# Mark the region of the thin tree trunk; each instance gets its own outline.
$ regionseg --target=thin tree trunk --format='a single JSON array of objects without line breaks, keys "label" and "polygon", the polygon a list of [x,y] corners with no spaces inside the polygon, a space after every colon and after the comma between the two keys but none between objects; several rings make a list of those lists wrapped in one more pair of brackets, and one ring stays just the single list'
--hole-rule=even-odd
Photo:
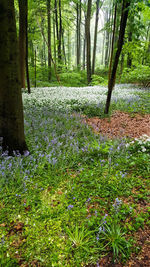
[{"label": "thin tree trunk", "polygon": [[56,41],[55,28],[55,22],[54,13],[53,15],[53,37],[54,51],[54,58],[56,64]]},{"label": "thin tree trunk", "polygon": [[96,3],[96,10],[95,25],[94,40],[93,54],[92,67],[92,74],[94,74],[95,68],[95,62],[96,52],[97,38],[98,21],[99,19],[99,12],[100,6],[99,8],[100,0],[97,0]]},{"label": "thin tree trunk", "polygon": [[51,74],[52,76],[51,71],[51,0],[47,0],[47,15],[48,25],[48,29],[47,33],[48,35],[48,48],[49,46],[48,53],[48,81],[52,80],[51,79]]},{"label": "thin tree trunk", "polygon": [[86,13],[84,9],[84,35],[83,50],[83,58],[82,67],[84,71],[85,69],[85,67],[86,63],[85,65],[86,55]]},{"label": "thin tree trunk", "polygon": [[55,0],[55,18],[56,30],[57,40],[59,40],[59,36],[58,23],[58,18],[57,5],[57,0]]},{"label": "thin tree trunk", "polygon": [[92,0],[88,0],[87,12],[86,21],[86,40],[87,56],[86,54],[87,58],[87,81],[89,85],[91,81],[91,43],[90,28],[91,12],[91,10]]},{"label": "thin tree trunk", "polygon": [[36,48],[35,51],[35,55],[34,59],[35,61],[34,65],[35,75],[35,89],[37,85],[36,82],[36,73],[37,75],[36,70],[36,57],[37,53],[36,52]]},{"label": "thin tree trunk", "polygon": [[24,88],[25,88],[25,77],[26,59],[26,14],[27,0],[21,0],[17,1],[19,2],[19,51],[20,67],[20,71],[21,87]]},{"label": "thin tree trunk", "polygon": [[113,33],[112,38],[111,51],[110,60],[109,69],[108,76],[108,80],[109,82],[110,78],[112,66],[113,57],[114,47],[115,34],[116,28],[116,24],[117,10],[117,2],[115,5],[114,17],[113,20]]},{"label": "thin tree trunk", "polygon": [[70,37],[69,24],[68,27],[68,43],[67,41],[68,50],[67,48],[68,52],[67,58],[68,60],[68,70],[70,67],[70,53],[71,55],[70,50],[71,45],[70,42]]},{"label": "thin tree trunk", "polygon": [[29,74],[28,59],[28,0],[27,0],[26,13],[26,77],[27,81],[28,93],[30,94],[31,93],[30,84]]},{"label": "thin tree trunk", "polygon": [[78,70],[80,70],[81,58],[81,35],[80,37],[81,33],[81,0],[80,0],[79,3],[77,3],[76,7],[77,11],[77,25],[76,29],[77,29],[76,33],[77,37],[77,46],[76,44],[77,52],[77,66]]},{"label": "thin tree trunk", "polygon": [[67,65],[66,54],[65,47],[64,34],[64,29],[62,29],[62,42],[63,52],[64,62],[67,69]]},{"label": "thin tree trunk", "polygon": [[103,41],[102,54],[102,60],[101,61],[102,65],[104,65],[105,51],[105,32],[104,30],[103,37]]},{"label": "thin tree trunk", "polygon": [[60,65],[62,62],[61,63],[62,59],[62,53],[61,49],[62,37],[62,24],[61,9],[61,0],[59,0],[59,32],[58,47],[58,59]]},{"label": "thin tree trunk", "polygon": [[83,61],[82,66],[83,64],[83,70],[85,70],[85,64],[86,50],[86,38],[84,38],[83,49]]},{"label": "thin tree trunk", "polygon": [[14,0],[1,0],[0,3],[0,137],[3,138],[2,145],[3,151],[7,150],[11,154],[17,150],[21,153],[28,149],[25,141],[24,130],[24,124],[23,109],[21,89],[19,67],[19,55],[16,27],[15,17]]},{"label": "thin tree trunk", "polygon": [[[109,43],[109,33],[107,29],[105,32],[105,67],[109,66],[108,65],[108,57]],[[109,20],[108,15],[108,9],[105,16],[106,16],[106,22],[108,23]]]},{"label": "thin tree trunk", "polygon": [[77,64],[77,68],[79,68],[79,6],[78,8],[79,4],[77,2],[76,7],[77,14],[76,27],[76,52]]},{"label": "thin tree trunk", "polygon": [[78,40],[79,44],[79,69],[81,68],[80,64],[81,66],[81,21],[82,17],[80,16],[82,16],[82,12],[81,8],[82,8],[81,4],[81,0],[80,0],[79,5],[79,32],[78,30],[79,36]]},{"label": "thin tree trunk", "polygon": [[111,97],[113,88],[114,88],[116,76],[116,73],[118,65],[119,59],[121,52],[123,44],[125,32],[127,21],[130,4],[130,1],[128,0],[123,0],[122,8],[121,19],[120,26],[119,37],[117,46],[117,50],[115,56],[112,70],[110,78],[108,85],[108,91],[106,103],[105,110],[105,114],[108,114],[110,105]]}]

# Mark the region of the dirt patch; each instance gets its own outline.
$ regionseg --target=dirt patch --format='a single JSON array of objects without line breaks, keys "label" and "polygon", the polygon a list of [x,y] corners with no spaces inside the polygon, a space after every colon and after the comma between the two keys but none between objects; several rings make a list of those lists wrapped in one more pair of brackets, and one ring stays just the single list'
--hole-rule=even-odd
[{"label": "dirt patch", "polygon": [[149,136],[150,136],[150,114],[144,115],[134,114],[136,115],[132,116],[128,113],[119,111],[115,111],[115,113],[110,117],[112,118],[104,118],[102,119],[97,117],[89,118],[86,117],[82,120],[93,128],[94,132],[102,134],[110,138],[114,138],[115,137],[119,138],[124,136],[126,137],[133,138],[137,138],[145,134]]}]

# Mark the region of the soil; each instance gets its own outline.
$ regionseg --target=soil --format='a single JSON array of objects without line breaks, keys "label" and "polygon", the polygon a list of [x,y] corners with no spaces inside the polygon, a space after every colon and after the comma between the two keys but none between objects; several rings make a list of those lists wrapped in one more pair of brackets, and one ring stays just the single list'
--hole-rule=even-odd
[{"label": "soil", "polygon": [[111,118],[100,118],[96,117],[90,118],[84,117],[83,121],[89,125],[93,128],[94,132],[104,135],[110,138],[120,138],[124,136],[126,137],[133,138],[137,138],[145,134],[149,136],[150,136],[150,114],[144,115],[134,114],[134,116],[129,114],[125,112],[117,111],[116,111],[112,114]]}]

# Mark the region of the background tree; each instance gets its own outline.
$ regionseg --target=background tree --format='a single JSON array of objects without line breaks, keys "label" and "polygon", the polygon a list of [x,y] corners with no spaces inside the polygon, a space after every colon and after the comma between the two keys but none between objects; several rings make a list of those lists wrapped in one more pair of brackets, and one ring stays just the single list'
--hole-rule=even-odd
[{"label": "background tree", "polygon": [[[98,24],[99,16],[100,4],[100,0],[96,0],[96,10],[95,23],[94,38],[93,54],[92,65],[92,74],[94,74],[95,66],[96,49],[97,41],[97,36]],[[102,5],[103,1],[102,3],[101,1],[101,7]]]},{"label": "background tree", "polygon": [[123,44],[124,39],[125,29],[126,27],[129,10],[130,2],[129,0],[123,0],[122,7],[121,19],[120,24],[119,38],[118,41],[117,50],[115,56],[113,65],[109,81],[108,82],[108,91],[106,103],[105,109],[105,113],[108,114],[109,110],[110,103],[111,99],[112,91],[114,87],[115,83],[116,75],[119,59],[121,52]]},{"label": "background tree", "polygon": [[47,12],[48,28],[48,79],[50,82],[51,78],[51,0],[47,0]]},{"label": "background tree", "polygon": [[20,67],[20,71],[21,87],[24,88],[25,88],[25,79],[26,61],[26,28],[27,4],[27,0],[18,0],[19,4],[19,51]]},{"label": "background tree", "polygon": [[14,7],[14,0],[1,0],[0,3],[0,54],[1,61],[0,59],[0,136],[3,137],[3,141],[2,145],[4,150],[8,149],[11,154],[15,150],[19,150],[22,154],[27,148],[24,133],[24,128],[23,111],[21,89],[19,71],[18,46],[16,30],[15,14]]},{"label": "background tree", "polygon": [[91,12],[92,0],[88,0],[87,8],[87,12],[85,24],[86,34],[86,51],[87,67],[87,77],[88,85],[91,81],[91,41],[90,28]]}]

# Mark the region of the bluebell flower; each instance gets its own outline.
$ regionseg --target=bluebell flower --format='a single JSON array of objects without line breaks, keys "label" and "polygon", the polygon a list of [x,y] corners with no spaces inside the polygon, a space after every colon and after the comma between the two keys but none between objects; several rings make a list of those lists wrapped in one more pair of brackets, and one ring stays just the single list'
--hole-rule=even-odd
[{"label": "bluebell flower", "polygon": [[96,238],[97,242],[99,240],[99,236],[97,234]]},{"label": "bluebell flower", "polygon": [[71,210],[74,206],[75,205],[70,205],[66,208],[69,210]]},{"label": "bluebell flower", "polygon": [[88,202],[92,201],[91,200],[91,198],[89,198],[85,201]]}]

